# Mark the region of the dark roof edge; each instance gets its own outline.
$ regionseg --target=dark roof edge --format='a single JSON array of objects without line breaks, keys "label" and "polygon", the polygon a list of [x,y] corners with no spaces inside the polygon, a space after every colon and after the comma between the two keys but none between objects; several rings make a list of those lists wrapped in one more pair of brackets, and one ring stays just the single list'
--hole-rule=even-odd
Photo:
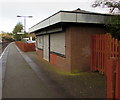
[{"label": "dark roof edge", "polygon": [[88,14],[101,15],[111,16],[111,14],[105,14],[94,12],[89,12],[85,11],[87,12],[82,12],[70,11],[65,11],[62,10],[58,12],[66,12],[73,13],[77,13]]},{"label": "dark roof edge", "polygon": [[[83,24],[86,25],[86,24],[91,24],[91,25],[105,25],[101,23],[75,23],[75,22],[60,22],[49,26],[48,27],[54,26],[58,24],[65,24],[65,23],[69,25],[71,24],[73,25],[74,24],[74,25],[76,24],[76,25],[82,24],[83,25]],[[45,28],[47,28],[47,27],[44,27],[44,28],[40,29],[39,30],[44,30]],[[39,31],[37,30],[33,32]],[[69,23],[69,24],[68,23]],[[32,32],[31,33],[32,33]]]}]

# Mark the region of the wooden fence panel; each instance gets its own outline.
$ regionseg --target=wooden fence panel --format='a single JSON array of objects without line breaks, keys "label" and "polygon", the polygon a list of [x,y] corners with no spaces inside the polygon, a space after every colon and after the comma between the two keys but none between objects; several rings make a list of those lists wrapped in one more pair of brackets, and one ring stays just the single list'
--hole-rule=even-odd
[{"label": "wooden fence panel", "polygon": [[[114,96],[115,92],[115,87],[114,89],[115,83],[115,76],[114,78],[115,75],[114,70],[115,72],[114,67],[115,63],[115,59],[110,59],[108,60],[107,71],[107,98],[115,98],[115,94]],[[108,83],[109,83],[109,84],[108,85]]]},{"label": "wooden fence panel", "polygon": [[97,71],[97,70],[101,73],[106,75],[107,77],[107,98],[114,98],[118,99],[119,98],[120,100],[120,48],[119,44],[120,44],[118,40],[113,38],[112,37],[111,35],[107,34],[99,34],[101,35],[96,35],[92,36],[92,47],[91,45],[92,51],[92,56],[91,67],[91,71]]},{"label": "wooden fence panel", "polygon": [[[116,67],[116,98],[119,98],[120,100],[120,45],[118,48],[118,59]],[[119,42],[119,44],[120,44],[120,43]]]},{"label": "wooden fence panel", "polygon": [[107,72],[106,71],[107,67],[106,67],[108,62],[107,62],[109,58],[119,57],[118,56],[118,49],[117,51],[118,45],[118,40],[113,38],[112,37],[111,35],[107,34],[99,34],[101,35],[96,35],[92,36],[92,58],[91,71],[97,71],[97,70],[101,73],[103,74]]}]

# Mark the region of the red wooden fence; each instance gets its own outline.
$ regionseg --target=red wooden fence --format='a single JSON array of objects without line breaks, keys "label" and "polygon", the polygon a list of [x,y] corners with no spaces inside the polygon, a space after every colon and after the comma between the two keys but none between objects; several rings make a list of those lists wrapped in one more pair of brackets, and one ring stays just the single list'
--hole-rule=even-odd
[{"label": "red wooden fence", "polygon": [[118,55],[118,62],[116,68],[116,92],[115,90],[116,94],[116,96],[115,94],[116,98],[119,98],[119,100],[120,100],[120,43],[119,42]]},{"label": "red wooden fence", "polygon": [[117,51],[118,45],[118,40],[113,38],[112,37],[111,35],[107,34],[102,34],[98,35],[94,35],[92,38],[92,60],[91,67],[91,71],[98,71],[102,73],[102,74],[105,73],[106,73],[106,68],[108,67],[106,67],[108,63],[109,62],[107,62],[109,58],[114,58],[118,57],[118,49]]},{"label": "red wooden fence", "polygon": [[107,71],[107,97],[110,98],[114,98],[118,99],[119,98],[120,100],[120,47],[118,47],[118,57],[116,58],[111,58],[108,60]]},{"label": "red wooden fence", "polygon": [[120,100],[120,50],[119,41],[116,39],[112,38],[112,36],[108,34],[103,34],[101,35],[94,35],[92,38],[92,56],[91,67],[91,71],[98,71],[107,76],[107,98],[119,98]]}]

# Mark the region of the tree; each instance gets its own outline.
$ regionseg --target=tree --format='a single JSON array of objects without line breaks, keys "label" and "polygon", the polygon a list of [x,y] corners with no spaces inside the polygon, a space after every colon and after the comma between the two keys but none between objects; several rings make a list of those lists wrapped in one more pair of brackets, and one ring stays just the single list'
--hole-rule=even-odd
[{"label": "tree", "polygon": [[5,41],[10,41],[8,42],[14,41],[13,34],[11,33],[6,32],[2,32],[1,36],[0,37],[2,37],[2,40]]},{"label": "tree", "polygon": [[95,7],[99,6],[106,7],[110,8],[110,13],[114,13],[114,12],[119,14],[120,12],[120,1],[118,0],[96,0],[92,6]]},{"label": "tree", "polygon": [[102,7],[106,7],[110,9],[110,14],[111,12],[113,16],[111,17],[107,20],[106,19],[106,24],[105,25],[109,31],[112,35],[114,37],[120,40],[120,1],[118,0],[96,0],[94,4],[91,6],[96,7],[101,6]]},{"label": "tree", "polygon": [[14,28],[13,31],[14,38],[17,40],[21,40],[21,37],[22,35],[16,33],[21,32],[22,29],[23,31],[23,26],[20,22],[18,23],[17,24]]},{"label": "tree", "polygon": [[120,39],[120,15],[115,15],[110,18],[108,19],[107,20],[105,24],[106,27],[113,37],[118,39],[119,41]]}]

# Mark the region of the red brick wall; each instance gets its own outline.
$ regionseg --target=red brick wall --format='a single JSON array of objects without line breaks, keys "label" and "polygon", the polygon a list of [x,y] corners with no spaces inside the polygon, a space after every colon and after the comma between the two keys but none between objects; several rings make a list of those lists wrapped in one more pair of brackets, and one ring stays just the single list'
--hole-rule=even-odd
[{"label": "red brick wall", "polygon": [[101,28],[94,26],[72,26],[67,29],[68,30],[67,33],[68,34],[67,37],[68,35],[67,40],[68,38],[67,42],[67,46],[66,50],[67,54],[66,57],[67,55],[67,61],[69,62],[68,66],[71,66],[71,71],[73,72],[86,71],[90,69],[91,59],[91,38],[92,34],[98,34],[105,33],[104,29],[102,28]]},{"label": "red brick wall", "polygon": [[53,57],[51,53],[50,57],[50,61],[51,63],[56,65],[61,69],[62,69],[67,72],[71,72],[71,37],[72,37],[70,33],[69,35],[69,30],[68,28],[65,32],[65,42],[66,48],[65,53],[66,51],[66,55],[67,56],[63,57],[56,55],[56,63],[57,64],[53,63],[52,59],[53,61],[52,57]]},{"label": "red brick wall", "polygon": [[15,42],[18,47],[23,51],[26,52],[35,51],[35,43],[26,43],[19,41],[17,41]]},{"label": "red brick wall", "polygon": [[[91,38],[92,34],[98,34],[105,33],[104,29],[99,26],[89,26],[91,25],[84,26],[80,25],[82,26],[71,26],[66,28],[65,32],[65,36],[66,52],[66,57],[61,57],[56,55],[56,58],[55,55],[50,54],[50,61],[51,63],[56,65],[60,68],[64,69],[65,71],[72,72],[86,71],[90,69],[91,53]],[[41,50],[37,50],[37,54],[42,58],[43,58],[43,51]],[[53,60],[55,61],[52,61]]]},{"label": "red brick wall", "polygon": [[36,50],[37,55],[41,58],[43,58],[43,50],[37,49]]},{"label": "red brick wall", "polygon": [[52,53],[50,55],[50,63],[51,63],[55,65],[57,65],[55,66],[67,72],[70,72],[71,70],[70,66],[67,66],[67,64],[66,57],[62,57]]},{"label": "red brick wall", "polygon": [[62,69],[69,72],[70,70],[71,69],[67,66],[66,62],[66,58],[58,56],[57,57],[57,64],[56,65],[61,67],[61,69]]}]

